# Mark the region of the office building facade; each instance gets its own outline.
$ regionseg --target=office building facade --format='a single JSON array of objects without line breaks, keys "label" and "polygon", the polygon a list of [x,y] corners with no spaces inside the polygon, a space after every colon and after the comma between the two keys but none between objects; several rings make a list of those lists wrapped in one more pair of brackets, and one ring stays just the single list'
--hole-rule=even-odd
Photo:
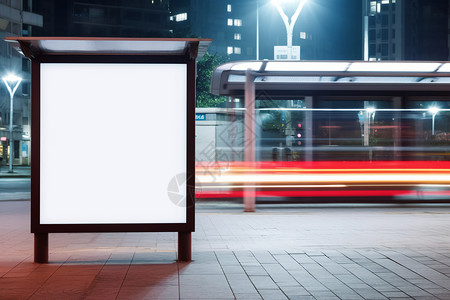
[{"label": "office building facade", "polygon": [[449,60],[449,10],[450,8],[448,0],[364,0],[363,11],[364,18],[365,46],[365,51],[364,55],[366,60]]},{"label": "office building facade", "polygon": [[[30,63],[4,41],[4,38],[8,36],[29,36],[38,28],[42,27],[43,23],[43,19],[41,15],[35,13],[33,0],[0,0],[0,78],[12,74],[19,76],[23,79],[20,85],[14,95],[13,108],[13,115],[10,114],[10,95],[6,86],[3,81],[0,81],[0,154],[1,160],[0,164],[7,165],[9,160],[9,154],[13,155],[13,165],[23,164],[28,165],[30,161]],[[10,123],[11,117],[13,122],[13,151],[10,152]]]}]

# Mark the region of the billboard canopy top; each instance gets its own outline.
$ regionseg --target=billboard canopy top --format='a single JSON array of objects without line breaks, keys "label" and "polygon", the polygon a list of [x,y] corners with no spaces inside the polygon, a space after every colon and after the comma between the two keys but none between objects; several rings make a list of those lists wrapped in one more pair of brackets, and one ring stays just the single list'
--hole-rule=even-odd
[{"label": "billboard canopy top", "polygon": [[30,59],[37,59],[42,56],[87,55],[158,55],[187,56],[191,59],[200,58],[204,55],[212,39],[176,38],[100,38],[78,37],[6,37],[5,41],[11,44],[12,47]]}]

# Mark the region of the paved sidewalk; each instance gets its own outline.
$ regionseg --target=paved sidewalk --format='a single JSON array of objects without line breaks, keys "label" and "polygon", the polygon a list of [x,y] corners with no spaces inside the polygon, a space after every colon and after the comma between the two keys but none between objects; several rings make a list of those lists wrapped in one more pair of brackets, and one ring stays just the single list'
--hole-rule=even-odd
[{"label": "paved sidewalk", "polygon": [[29,201],[0,201],[0,299],[243,299],[450,299],[450,206],[428,205],[406,206],[394,205],[352,206],[346,205],[324,206],[305,205],[286,207],[260,206],[257,213],[242,213],[242,206],[198,203],[196,231],[193,235],[193,261],[189,263],[176,263],[176,233],[50,234],[50,264],[32,264],[33,237],[29,232]]},{"label": "paved sidewalk", "polygon": [[0,178],[26,178],[30,177],[31,171],[31,170],[30,166],[13,166],[13,173],[9,173],[9,166],[7,165],[3,165],[1,166],[0,167]]}]

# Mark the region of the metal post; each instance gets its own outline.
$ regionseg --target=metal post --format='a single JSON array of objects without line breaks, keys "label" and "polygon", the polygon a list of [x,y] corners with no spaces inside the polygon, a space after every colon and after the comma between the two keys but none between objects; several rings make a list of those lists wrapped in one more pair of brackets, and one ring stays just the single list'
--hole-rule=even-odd
[{"label": "metal post", "polygon": [[369,21],[368,10],[369,12],[368,1],[364,0],[363,5],[363,53],[363,57],[364,61],[368,61],[369,59],[369,39],[368,35]]},{"label": "metal post", "polygon": [[12,74],[9,75],[2,78],[2,79],[6,86],[10,95],[10,124],[9,128],[10,136],[9,145],[10,143],[9,152],[10,150],[9,157],[9,173],[13,173],[12,165],[13,163],[14,150],[13,131],[13,98],[16,91],[22,80],[23,79]]},{"label": "metal post", "polygon": [[34,262],[37,263],[48,263],[48,233],[35,233],[34,236]]},{"label": "metal post", "polygon": [[[304,148],[305,146],[305,161],[312,161],[313,159],[313,132],[312,128],[313,124],[312,111],[310,110],[306,110],[308,111],[305,111],[305,143]],[[308,95],[305,99],[306,108],[311,109],[313,108],[313,97]]]},{"label": "metal post", "polygon": [[436,114],[434,112],[432,115],[432,134],[434,137],[435,133],[435,118]]},{"label": "metal post", "polygon": [[259,2],[260,1],[256,0],[256,60],[259,60]]},{"label": "metal post", "polygon": [[289,19],[287,16],[284,12],[277,0],[274,2],[279,13],[285,25],[286,29],[287,37],[288,59],[291,60],[292,58],[292,42],[293,30],[296,22],[301,11],[307,0],[301,0],[301,2],[299,3],[295,12],[291,18],[289,23]]},{"label": "metal post", "polygon": [[14,150],[13,131],[13,95],[14,94],[10,93],[10,120],[9,131],[10,135],[9,144],[10,144],[9,151],[9,173],[13,173],[13,166],[12,168],[13,162]]},{"label": "metal post", "polygon": [[[245,132],[244,159],[248,164],[248,169],[254,169],[255,165],[255,87],[254,76],[249,68],[246,72],[245,95]],[[254,183],[250,182],[247,182],[247,186],[244,190],[244,212],[255,212],[255,192]],[[247,175],[251,176],[251,172]]]},{"label": "metal post", "polygon": [[192,259],[191,244],[191,232],[178,232],[178,261],[191,261]]}]

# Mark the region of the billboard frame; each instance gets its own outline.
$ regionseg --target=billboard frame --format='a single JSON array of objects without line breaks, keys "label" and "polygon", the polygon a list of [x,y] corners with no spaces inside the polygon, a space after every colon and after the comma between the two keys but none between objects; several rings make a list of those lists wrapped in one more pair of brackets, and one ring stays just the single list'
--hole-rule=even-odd
[{"label": "billboard frame", "polygon": [[[211,40],[203,39],[157,39],[67,38],[20,38],[15,37],[4,39],[31,60],[31,143],[33,151],[31,166],[31,231],[35,236],[34,261],[40,263],[48,263],[48,233],[125,232],[178,232],[178,259],[184,261],[191,261],[191,232],[195,231],[195,99],[196,77],[196,61],[200,43],[205,51]],[[51,63],[140,64],[186,64],[186,81],[186,169],[186,223],[103,223],[81,224],[41,224],[40,217],[41,204],[40,199],[41,178],[40,174],[41,164],[41,70],[41,63]],[[88,44],[105,45],[112,49],[97,51],[87,51],[74,48],[63,52],[58,52],[53,49],[44,48],[41,41],[50,41],[65,42],[82,41]],[[121,50],[132,41],[135,46],[141,42],[145,46],[151,44],[149,49],[145,49],[140,53],[141,49],[131,52]],[[184,49],[173,52],[174,44],[180,45],[180,41],[185,43]],[[151,48],[155,45],[159,48],[154,53]],[[113,47],[119,45],[118,50]]]}]

